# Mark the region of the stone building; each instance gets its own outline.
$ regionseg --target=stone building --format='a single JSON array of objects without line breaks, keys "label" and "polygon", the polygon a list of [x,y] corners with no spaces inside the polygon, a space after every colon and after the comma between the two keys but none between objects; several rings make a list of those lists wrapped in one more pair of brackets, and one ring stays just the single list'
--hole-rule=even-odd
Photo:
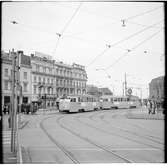
[{"label": "stone building", "polygon": [[149,84],[149,96],[150,98],[159,99],[164,99],[164,76],[160,76],[162,77],[159,77],[152,79],[150,83]]},{"label": "stone building", "polygon": [[113,95],[113,94],[110,89],[106,87],[107,88],[99,88],[93,85],[87,85],[87,94],[93,95],[99,97],[103,95]]},{"label": "stone building", "polygon": [[43,107],[54,106],[55,101],[56,97],[56,83],[55,70],[54,65],[55,61],[48,58],[44,54],[37,52],[34,53],[36,54],[31,54],[31,62],[32,68],[31,73],[32,97],[32,101],[33,103],[37,102],[39,106]]},{"label": "stone building", "polygon": [[[11,102],[12,90],[12,56],[10,52],[8,53],[7,53],[3,51],[1,53],[1,68],[2,72],[1,79],[2,99],[2,106]],[[20,80],[22,88],[23,103],[30,103],[31,101],[31,65],[31,61],[29,56],[23,55],[23,53],[22,51],[18,51],[18,53],[21,53],[21,57],[20,74]]]},{"label": "stone building", "polygon": [[[48,107],[55,106],[56,100],[59,97],[65,95],[86,94],[86,89],[87,75],[84,66],[73,63],[71,66],[62,62],[58,62],[54,60],[53,61],[51,56],[38,52],[36,52],[30,56],[24,55],[23,51],[19,51],[21,54],[21,59],[20,78],[22,87],[23,97],[23,103],[37,103],[41,107]],[[4,89],[2,93],[3,97],[2,102],[5,103],[9,103],[11,99],[11,77],[12,63],[12,59],[8,53],[2,52],[2,89]]]},{"label": "stone building", "polygon": [[64,95],[85,94],[86,92],[86,87],[87,77],[86,72],[84,66],[79,65],[74,63],[71,65],[66,64],[62,62],[57,62],[48,57],[48,55],[44,55],[43,53],[38,52],[36,53],[31,55],[32,75],[31,73],[32,79],[32,101],[35,102],[40,102],[41,106],[49,107],[50,106],[54,106],[57,98],[62,96]]}]

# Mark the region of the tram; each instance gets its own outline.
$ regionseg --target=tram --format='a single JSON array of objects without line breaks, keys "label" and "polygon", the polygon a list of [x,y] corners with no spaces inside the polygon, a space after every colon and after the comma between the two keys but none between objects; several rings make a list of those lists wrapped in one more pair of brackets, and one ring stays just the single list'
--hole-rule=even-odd
[{"label": "tram", "polygon": [[115,108],[116,109],[131,108],[135,108],[139,107],[140,103],[138,98],[133,96],[134,97],[124,96],[117,96],[103,95],[105,96],[101,96],[100,99],[101,104],[100,108],[103,109],[111,109]]},{"label": "tram", "polygon": [[69,95],[71,96],[67,96],[64,98],[60,98],[59,103],[59,112],[77,112],[92,111],[100,109],[100,103],[98,98],[94,96],[88,95]]}]

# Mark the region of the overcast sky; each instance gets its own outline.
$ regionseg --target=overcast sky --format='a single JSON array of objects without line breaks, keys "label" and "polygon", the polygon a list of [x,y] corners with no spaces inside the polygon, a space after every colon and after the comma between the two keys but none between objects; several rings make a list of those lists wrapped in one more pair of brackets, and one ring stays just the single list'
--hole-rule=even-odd
[{"label": "overcast sky", "polygon": [[[51,55],[55,59],[70,64],[74,62],[85,66],[88,76],[88,84],[93,84],[99,87],[108,87],[118,95],[122,95],[122,85],[125,73],[127,73],[127,79],[128,87],[133,87],[133,94],[140,96],[141,90],[135,88],[142,88],[142,93],[142,97],[147,97],[148,91],[148,83],[154,78],[164,75],[164,4],[160,2],[81,2],[5,2],[2,5],[2,49],[8,51],[13,48],[16,50],[23,50],[28,55],[37,51]],[[9,21],[15,21],[19,24],[13,24]],[[61,33],[61,37],[57,35]]]}]

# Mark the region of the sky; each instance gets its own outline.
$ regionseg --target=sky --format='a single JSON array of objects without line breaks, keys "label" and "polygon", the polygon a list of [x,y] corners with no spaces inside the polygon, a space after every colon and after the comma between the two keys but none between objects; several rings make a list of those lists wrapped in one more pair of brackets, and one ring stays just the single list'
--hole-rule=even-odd
[{"label": "sky", "polygon": [[[74,62],[85,66],[88,77],[87,84],[92,84],[98,87],[108,87],[117,95],[122,95],[123,91],[123,83],[125,80],[125,74],[126,72],[127,86],[128,88],[132,88],[133,93],[131,94],[144,98],[148,97],[148,85],[152,79],[161,76],[165,75],[165,71],[164,28],[164,6],[163,2],[62,2],[56,1],[58,2],[2,2],[2,49],[8,52],[13,48],[16,50],[23,50],[27,56],[36,51],[50,55],[54,59],[71,65]],[[16,21],[18,24],[14,24],[10,21]]]}]

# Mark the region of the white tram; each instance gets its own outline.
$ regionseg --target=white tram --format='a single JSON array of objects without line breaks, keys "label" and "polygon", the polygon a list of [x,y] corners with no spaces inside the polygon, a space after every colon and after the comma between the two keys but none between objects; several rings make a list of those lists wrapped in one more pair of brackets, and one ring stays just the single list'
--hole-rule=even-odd
[{"label": "white tram", "polygon": [[74,96],[70,95],[72,96],[68,96],[64,98],[61,98],[59,101],[59,111],[62,112],[78,112],[91,111],[100,109],[100,103],[98,98],[93,96],[87,95],[72,95]]},{"label": "white tram", "polygon": [[140,103],[138,98],[133,96],[134,97],[122,96],[117,96],[103,95],[105,96],[101,96],[100,99],[101,104],[100,108],[103,109],[110,109],[114,108],[116,109],[121,108],[119,109],[124,108],[135,108],[139,107]]}]

